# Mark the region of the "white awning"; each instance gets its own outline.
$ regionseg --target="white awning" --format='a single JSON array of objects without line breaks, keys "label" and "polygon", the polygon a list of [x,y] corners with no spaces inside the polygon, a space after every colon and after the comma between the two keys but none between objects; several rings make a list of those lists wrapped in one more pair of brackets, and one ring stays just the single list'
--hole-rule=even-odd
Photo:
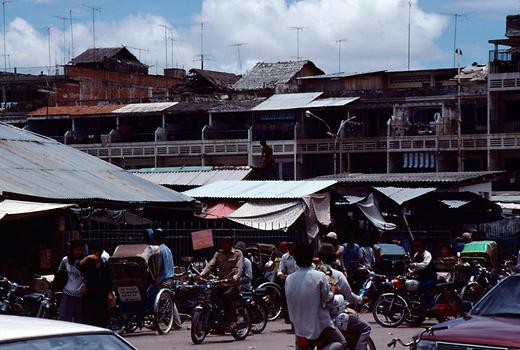
[{"label": "white awning", "polygon": [[314,108],[337,107],[342,107],[355,101],[359,99],[359,97],[348,97],[344,98],[329,98],[317,99],[309,103],[304,107],[308,108]]},{"label": "white awning", "polygon": [[0,219],[6,219],[9,217],[14,216],[16,217],[28,215],[33,215],[48,211],[70,207],[73,205],[69,204],[42,203],[30,202],[13,200],[5,200],[0,203]]},{"label": "white awning", "polygon": [[293,201],[288,201],[278,202],[268,201],[259,201],[247,202],[231,214],[227,216],[227,219],[237,222],[243,225],[255,228],[261,230],[281,230],[286,229],[292,225],[300,216],[305,211],[305,206],[301,200],[297,200]]},{"label": "white awning", "polygon": [[415,188],[393,187],[375,187],[373,188],[399,205],[401,205],[406,202],[419,197],[436,190],[436,188]]}]

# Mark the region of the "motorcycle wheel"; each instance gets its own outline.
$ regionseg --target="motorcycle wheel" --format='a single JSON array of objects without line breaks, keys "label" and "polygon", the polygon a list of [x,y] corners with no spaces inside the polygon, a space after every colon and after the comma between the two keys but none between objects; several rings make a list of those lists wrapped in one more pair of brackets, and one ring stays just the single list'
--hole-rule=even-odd
[{"label": "motorcycle wheel", "polygon": [[367,343],[367,350],[376,350],[376,346],[374,342],[370,336]]},{"label": "motorcycle wheel", "polygon": [[207,320],[208,316],[207,312],[202,308],[195,310],[192,318],[190,331],[192,342],[197,345],[202,343],[209,332],[207,328]]},{"label": "motorcycle wheel", "polygon": [[268,321],[273,321],[277,319],[281,316],[282,312],[282,295],[279,286],[271,282],[267,282],[258,286],[257,288],[264,288],[267,292],[263,298],[266,305],[268,305]]},{"label": "motorcycle wheel", "polygon": [[377,323],[383,327],[398,327],[406,320],[407,316],[407,305],[405,300],[400,296],[396,294],[382,294],[379,298],[374,305],[372,313],[374,318]]},{"label": "motorcycle wheel", "polygon": [[254,307],[253,305],[254,310],[249,313],[251,318],[251,330],[254,334],[258,334],[264,331],[267,325],[268,319],[268,309],[266,305],[257,303]]},{"label": "motorcycle wheel", "polygon": [[236,329],[232,332],[232,336],[237,340],[243,340],[247,338],[251,329],[250,318],[247,308],[243,305],[237,309],[237,318]]},{"label": "motorcycle wheel", "polygon": [[463,301],[468,301],[474,304],[476,304],[482,297],[485,293],[483,288],[479,283],[473,282],[469,283],[462,288],[460,295]]}]

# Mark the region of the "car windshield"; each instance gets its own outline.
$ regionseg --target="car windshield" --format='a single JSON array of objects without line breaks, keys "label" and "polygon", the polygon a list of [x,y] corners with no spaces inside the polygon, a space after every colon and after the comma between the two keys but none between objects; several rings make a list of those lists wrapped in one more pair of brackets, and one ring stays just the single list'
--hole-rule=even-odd
[{"label": "car windshield", "polygon": [[485,316],[520,317],[520,276],[512,276],[505,280],[480,301],[471,312],[472,315]]},{"label": "car windshield", "polygon": [[106,334],[82,335],[58,336],[24,340],[1,344],[0,345],[0,350],[29,350],[27,349],[36,350],[131,350],[133,349],[115,336]]}]

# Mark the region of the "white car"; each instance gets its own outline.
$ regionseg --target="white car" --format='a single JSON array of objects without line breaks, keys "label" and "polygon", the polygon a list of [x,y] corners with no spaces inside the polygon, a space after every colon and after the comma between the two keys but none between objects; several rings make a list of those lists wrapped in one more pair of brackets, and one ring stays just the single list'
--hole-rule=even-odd
[{"label": "white car", "polygon": [[137,350],[110,330],[79,324],[73,323],[26,317],[0,315],[0,350],[23,350],[21,349],[41,350]]}]

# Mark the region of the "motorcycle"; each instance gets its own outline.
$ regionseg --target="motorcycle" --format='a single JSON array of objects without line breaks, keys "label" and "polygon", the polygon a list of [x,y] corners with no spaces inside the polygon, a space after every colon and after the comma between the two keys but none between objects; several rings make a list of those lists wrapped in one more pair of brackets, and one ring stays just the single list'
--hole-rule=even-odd
[{"label": "motorcycle", "polygon": [[264,298],[266,297],[268,291],[263,288],[256,288],[258,289],[243,290],[240,294],[246,303],[246,306],[250,316],[250,320],[251,330],[254,334],[258,334],[264,331],[267,325],[268,319],[269,309],[267,304]]},{"label": "motorcycle", "polygon": [[359,292],[358,295],[362,297],[368,297],[368,301],[358,307],[356,311],[361,312],[365,311],[371,312],[374,304],[381,294],[392,289],[392,285],[388,277],[384,275],[379,275],[368,269],[367,268],[368,275]]},{"label": "motorcycle", "polygon": [[431,311],[425,308],[425,304],[424,296],[419,289],[420,282],[414,279],[410,276],[399,276],[391,280],[393,292],[382,294],[375,303],[373,309],[373,315],[376,322],[383,327],[398,327],[405,321],[414,326],[420,325],[427,317],[436,318],[439,322],[443,322],[448,319],[457,317],[461,314],[460,309],[462,299],[456,289],[454,283],[441,283],[434,287],[434,307]]},{"label": "motorcycle", "polygon": [[[207,290],[206,297],[204,301],[196,307],[192,318],[191,327],[191,338],[194,344],[201,344],[208,334],[223,334],[230,332],[226,329],[228,325],[225,321],[223,304],[216,292],[216,288],[230,281],[226,280],[211,279],[205,281]],[[250,321],[250,317],[246,303],[243,298],[239,297],[237,301],[238,305],[234,308],[237,320],[236,327],[229,333],[237,340],[243,340],[247,338],[251,329]]]},{"label": "motorcycle", "polygon": [[466,301],[476,304],[488,291],[492,289],[493,285],[492,281],[493,277],[492,273],[484,267],[481,266],[476,260],[470,263],[471,269],[470,278],[466,285],[462,288],[461,293],[461,298]]},{"label": "motorcycle", "polygon": [[44,298],[44,294],[40,293],[28,293],[29,289],[29,286],[21,285],[10,281],[6,278],[1,278],[0,281],[1,286],[0,291],[1,298],[0,303],[0,314],[4,314],[13,315],[33,317],[37,315],[40,305]]}]

